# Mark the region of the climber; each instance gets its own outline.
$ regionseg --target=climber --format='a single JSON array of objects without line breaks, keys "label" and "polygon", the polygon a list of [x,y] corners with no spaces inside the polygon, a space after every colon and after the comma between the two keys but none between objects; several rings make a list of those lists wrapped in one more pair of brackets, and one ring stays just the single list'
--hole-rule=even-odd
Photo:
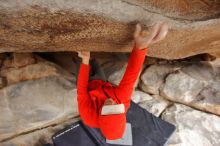
[{"label": "climber", "polygon": [[[143,34],[141,25],[137,23],[134,35],[134,46],[130,55],[125,73],[119,85],[117,87],[109,82],[103,77],[103,73],[100,75],[104,78],[98,79],[92,79],[89,77],[93,74],[94,70],[93,66],[95,66],[96,62],[90,58],[90,51],[78,51],[78,55],[82,60],[79,68],[77,80],[77,91],[78,109],[81,117],[84,123],[88,126],[94,128],[99,128],[102,133],[107,139],[112,140],[118,139],[122,137],[125,130],[126,122],[126,113],[130,105],[131,95],[134,89],[134,85],[137,78],[139,74],[147,52],[148,50],[148,46],[157,42],[165,38],[168,31],[168,26],[166,22],[162,22],[154,25],[147,36]],[[111,104],[115,109],[115,113],[111,109]],[[107,110],[111,110],[110,112]],[[105,111],[106,113],[102,113]]]}]

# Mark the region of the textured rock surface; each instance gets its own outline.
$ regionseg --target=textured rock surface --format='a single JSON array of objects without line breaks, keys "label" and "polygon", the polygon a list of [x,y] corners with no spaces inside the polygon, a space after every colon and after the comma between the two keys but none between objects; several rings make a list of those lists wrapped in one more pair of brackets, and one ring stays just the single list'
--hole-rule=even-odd
[{"label": "textured rock surface", "polygon": [[178,104],[174,104],[173,106],[165,110],[161,118],[172,123],[176,125],[177,130],[171,138],[168,143],[168,146],[219,146],[220,144],[220,117],[195,110],[189,107],[182,105]]},{"label": "textured rock surface", "polygon": [[176,102],[182,103],[192,107],[198,109],[218,115],[220,115],[220,74],[219,60],[217,59],[214,61],[198,61],[188,60],[180,62],[172,61],[169,63],[152,65],[143,71],[141,78],[140,86],[141,90],[148,93],[153,94],[159,95],[171,101]]},{"label": "textured rock surface", "polygon": [[0,76],[5,77],[8,85],[27,80],[32,80],[37,79],[42,77],[53,76],[53,75],[58,76],[62,75],[63,76],[70,80],[74,81],[75,80],[74,76],[61,67],[51,62],[47,61],[43,59],[38,56],[36,56],[36,62],[33,62],[34,58],[29,57],[29,59],[26,54],[21,54],[17,55],[17,53],[13,53],[14,57],[13,59],[6,59],[0,71]]},{"label": "textured rock surface", "polygon": [[178,71],[178,72],[170,74],[168,76],[166,79],[165,84],[162,90],[162,92],[161,94],[165,97],[166,97],[173,99],[177,99],[175,100],[182,102],[180,101],[190,102],[195,101],[197,96],[205,86],[205,83],[199,80],[197,80],[185,74],[180,71]]},{"label": "textured rock surface", "polygon": [[214,70],[218,70],[207,66],[203,64],[193,64],[195,65],[190,65],[181,69],[183,70],[176,73],[169,74],[165,81],[164,86],[161,93],[162,96],[167,98],[170,100],[177,102],[183,103],[188,105],[199,109],[205,111],[220,115],[220,84],[218,80],[219,76]]},{"label": "textured rock surface", "polygon": [[137,103],[142,107],[151,113],[158,117],[168,106],[171,103],[161,97],[157,95],[151,96],[148,94],[144,92],[137,90],[133,92],[132,96],[132,100],[136,103]]},{"label": "textured rock surface", "polygon": [[168,65],[152,65],[149,67],[142,73],[141,78],[140,86],[142,90],[148,93],[155,94],[159,94],[160,87],[163,85],[165,77],[170,73],[176,71],[174,70],[178,70],[180,68],[180,64],[179,66],[175,65],[171,65],[167,64]]},{"label": "textured rock surface", "polygon": [[67,118],[72,117],[78,115],[78,111],[76,97],[76,92],[75,85],[69,81],[62,77],[52,76],[34,80],[26,81],[15,84],[4,88],[0,90],[0,124],[0,141],[5,139],[19,134],[48,126],[64,120]]},{"label": "textured rock surface", "polygon": [[6,86],[7,82],[5,77],[0,77],[0,88],[2,88]]},{"label": "textured rock surface", "polygon": [[97,0],[90,1],[84,0],[62,0],[48,1],[40,0],[36,1],[32,0],[6,0],[0,2],[0,52],[11,52],[54,51],[67,51],[86,50],[97,51],[120,52],[128,52],[131,48],[131,38],[133,30],[133,26],[131,22],[138,20],[147,27],[152,26],[155,22],[163,20],[169,23],[171,30],[166,39],[159,43],[151,46],[148,56],[171,59],[183,58],[189,56],[205,53],[209,53],[215,56],[220,56],[219,46],[220,48],[220,31],[219,26],[220,22],[219,15],[219,1],[205,0],[197,0],[193,1],[181,0],[167,0],[163,1],[157,0],[151,0],[147,1],[141,0],[117,0],[119,1]]},{"label": "textured rock surface", "polygon": [[134,1],[132,0],[128,0],[126,1],[143,7],[152,12],[157,13],[164,13],[162,14],[168,17],[177,19],[182,20],[205,20],[218,17],[218,16],[220,12],[219,7],[220,7],[220,3],[219,1],[205,0],[196,0],[192,1],[184,0],[162,0],[164,1],[158,0],[138,0]]},{"label": "textured rock surface", "polygon": [[[12,57],[8,59],[8,63],[2,65],[2,70],[7,70],[4,74],[10,74],[9,69],[20,70],[25,76],[29,77],[27,81],[20,80],[12,85],[3,86],[0,92],[0,141],[7,139],[0,143],[0,145],[7,146],[27,146],[31,145],[36,146],[41,146],[46,143],[51,141],[50,136],[58,130],[63,128],[66,120],[72,123],[68,119],[74,120],[73,116],[78,116],[77,108],[75,83],[73,82],[74,74],[71,78],[67,78],[70,74],[75,72],[75,64],[72,60],[74,53],[67,52],[63,53],[35,53],[42,57],[34,57],[36,62],[29,61],[33,56],[27,54],[27,60],[22,60],[20,52],[17,60],[19,63],[15,65]],[[167,60],[153,58],[151,61],[146,60],[145,65],[149,67],[144,71],[142,75],[146,74],[145,81],[145,85],[155,88],[155,91],[163,89],[168,82],[172,82],[168,89],[171,96],[165,98],[160,95],[151,95],[139,89],[133,92],[132,100],[155,115],[160,117],[177,125],[177,130],[169,142],[169,146],[191,146],[198,145],[205,146],[214,145],[219,145],[219,117],[206,113],[209,112],[219,115],[220,111],[220,79],[220,67],[219,58],[211,62],[198,62],[200,59],[195,60],[165,61]],[[92,53],[92,57],[96,58],[105,72],[108,78],[114,75],[112,82],[116,81],[120,81],[122,73],[125,68],[123,68],[127,61],[127,55],[120,53],[101,53]],[[206,84],[195,94],[190,87],[194,87],[189,83],[202,83]],[[25,72],[25,67],[32,67],[35,72]],[[36,65],[48,66],[48,68],[36,69]],[[182,89],[188,88],[190,93],[186,96]],[[168,76],[177,76],[176,80],[170,80]],[[39,78],[33,78],[28,75],[39,75]],[[178,104],[174,102],[180,102],[188,106]],[[49,73],[47,77],[40,75]],[[64,70],[69,72],[67,77]],[[6,57],[0,56],[0,60]],[[54,60],[55,64],[50,62]],[[57,67],[56,63],[61,66]],[[166,98],[170,99],[167,102]],[[51,61],[43,60],[47,59]],[[196,85],[196,88],[200,87]],[[200,109],[201,111],[195,110]]]},{"label": "textured rock surface", "polygon": [[36,61],[36,60],[33,55],[32,53],[13,53],[13,60],[14,66],[18,68],[19,67],[25,66],[30,64],[34,64]]},{"label": "textured rock surface", "polygon": [[58,131],[63,129],[67,127],[69,125],[79,120],[79,118],[76,118],[72,119],[72,118],[64,122],[60,123],[57,124],[59,125],[54,125],[47,127],[43,129],[38,130],[18,136],[7,141],[1,143],[1,146],[42,146],[48,143],[52,143],[52,141],[51,136]]}]

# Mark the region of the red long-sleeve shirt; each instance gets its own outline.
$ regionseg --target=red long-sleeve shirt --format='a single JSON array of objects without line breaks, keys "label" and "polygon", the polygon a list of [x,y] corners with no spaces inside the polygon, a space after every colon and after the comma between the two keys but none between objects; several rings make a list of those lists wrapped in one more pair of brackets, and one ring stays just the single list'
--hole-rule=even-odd
[{"label": "red long-sleeve shirt", "polygon": [[[90,65],[85,64],[81,63],[78,77],[77,86],[77,91],[78,109],[81,117],[85,124],[86,124],[91,127],[98,128],[99,128],[98,120],[100,115],[102,106],[103,106],[104,102],[107,97],[108,96],[114,100],[117,104],[123,103],[125,105],[126,113],[130,105],[131,95],[133,91],[135,82],[138,76],[141,69],[147,52],[147,48],[141,50],[133,48],[129,58],[127,67],[123,77],[121,81],[118,86],[112,86],[110,82],[105,82],[101,80],[91,80],[89,83],[89,77]],[[105,94],[104,92],[105,89]],[[107,96],[106,95],[107,92]]]}]

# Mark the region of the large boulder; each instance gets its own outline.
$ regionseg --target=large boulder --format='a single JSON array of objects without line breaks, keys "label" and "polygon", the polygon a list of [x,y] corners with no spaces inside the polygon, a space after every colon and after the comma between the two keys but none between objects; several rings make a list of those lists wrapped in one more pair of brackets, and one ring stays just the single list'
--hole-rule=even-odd
[{"label": "large boulder", "polygon": [[168,64],[164,65],[165,64],[161,65],[157,64],[159,65],[152,65],[145,69],[141,76],[140,88],[144,91],[148,93],[155,94],[159,94],[161,86],[163,85],[165,78],[168,74],[173,72],[179,69],[180,69],[180,65],[172,65]]},{"label": "large boulder", "polygon": [[196,97],[201,91],[205,86],[205,82],[203,82],[199,80],[197,80],[180,71],[173,73],[168,75],[166,79],[164,87],[163,87],[161,95],[170,99],[172,99],[181,102],[191,102],[196,100]]},{"label": "large boulder", "polygon": [[149,66],[142,74],[141,77],[140,87],[144,92],[164,97],[169,100],[176,102],[182,103],[195,108],[218,115],[220,115],[220,73],[219,75],[220,69],[219,60],[217,59],[213,61],[203,61],[195,62],[191,60],[175,63],[172,60],[170,63],[162,64],[157,64]]},{"label": "large boulder", "polygon": [[166,109],[162,115],[162,119],[167,121],[176,125],[176,131],[166,145],[171,146],[219,146],[220,144],[220,117],[193,109],[184,105],[178,104],[174,104],[174,105],[167,109]]},{"label": "large boulder", "polygon": [[67,119],[78,115],[77,100],[77,95],[76,86],[71,82],[63,77],[59,76],[51,76],[38,79],[25,81],[15,84],[6,87],[0,90],[0,137],[0,141],[7,139],[19,134],[24,133],[49,126],[58,123]]},{"label": "large boulder", "polygon": [[198,65],[189,65],[188,67],[182,68],[182,70],[175,73],[172,73],[168,75],[161,91],[161,95],[166,98],[175,102],[183,103],[190,106],[204,111],[213,113],[217,115],[220,115],[220,84],[218,80],[219,76],[219,75],[214,73],[216,72],[211,69],[213,68],[207,68],[207,66],[203,66],[200,64],[196,64]]},{"label": "large boulder", "polygon": [[60,0],[50,1],[40,0],[36,1],[32,0],[6,0],[0,2],[0,52],[26,52],[65,51],[88,50],[95,51],[118,52],[129,52],[132,46],[132,35],[134,28],[133,22],[138,20],[144,25],[146,29],[150,27],[155,23],[159,21],[166,21],[169,23],[171,30],[166,39],[150,47],[148,55],[154,57],[170,59],[177,59],[204,53],[208,53],[215,56],[219,57],[220,53],[219,49],[220,45],[219,37],[220,37],[219,1],[205,0],[207,1],[199,0],[192,1],[180,0],[175,1],[169,0],[164,1],[154,0],[149,1],[133,0],[114,1],[100,0],[95,0],[91,1],[83,0]]}]

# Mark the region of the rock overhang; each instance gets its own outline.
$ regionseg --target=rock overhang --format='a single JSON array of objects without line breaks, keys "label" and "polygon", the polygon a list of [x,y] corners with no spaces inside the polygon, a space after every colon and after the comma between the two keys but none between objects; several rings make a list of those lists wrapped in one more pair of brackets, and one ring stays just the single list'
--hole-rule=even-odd
[{"label": "rock overhang", "polygon": [[137,0],[133,1],[127,0],[112,1],[100,0],[89,1],[83,0],[70,1],[70,0],[65,1],[61,0],[57,1],[41,1],[26,0],[22,1],[18,0],[14,1],[10,0],[0,2],[0,52],[43,52],[66,51],[88,50],[96,52],[98,51],[109,52],[130,52],[132,45],[132,35],[135,21],[139,21],[145,26],[146,30],[155,23],[159,21],[167,21],[170,27],[170,31],[167,37],[162,41],[154,45],[150,46],[148,56],[169,59],[179,59],[199,54],[206,53],[219,57],[220,53],[219,49],[220,45],[220,31],[219,26],[220,22],[219,15],[218,2],[197,0],[197,2],[179,1],[172,2],[172,0],[167,0],[162,2],[157,0],[147,1],[143,1]]}]

